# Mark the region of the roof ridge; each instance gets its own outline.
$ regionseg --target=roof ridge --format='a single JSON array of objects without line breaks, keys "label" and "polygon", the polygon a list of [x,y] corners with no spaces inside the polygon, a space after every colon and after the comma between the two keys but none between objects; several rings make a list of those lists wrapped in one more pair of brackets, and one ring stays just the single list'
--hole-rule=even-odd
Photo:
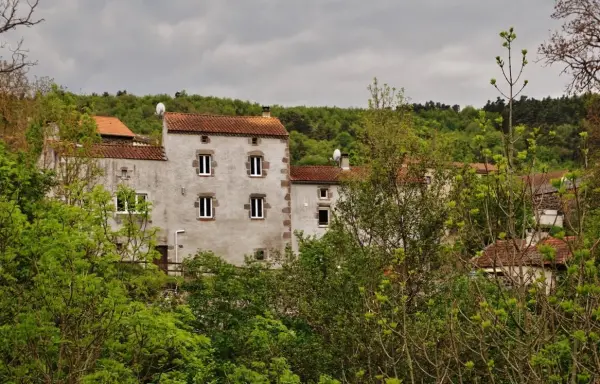
[{"label": "roof ridge", "polygon": [[276,118],[277,120],[277,117],[265,117],[261,115],[225,115],[221,114],[203,113],[180,112],[179,112],[165,112],[165,115],[170,114],[188,115],[193,116],[198,116],[217,117],[238,118],[272,118],[270,119]]},{"label": "roof ridge", "polygon": [[161,145],[155,145],[151,144],[145,145],[136,145],[132,143],[133,144],[115,143],[100,142],[96,143],[91,143],[94,145],[111,146],[118,147],[133,147],[138,148],[142,147],[163,148],[165,147]]}]

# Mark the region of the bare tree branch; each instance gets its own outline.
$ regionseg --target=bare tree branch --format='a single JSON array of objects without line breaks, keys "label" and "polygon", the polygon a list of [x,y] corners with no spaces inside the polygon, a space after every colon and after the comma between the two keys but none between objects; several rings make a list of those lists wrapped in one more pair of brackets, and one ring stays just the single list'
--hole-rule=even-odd
[{"label": "bare tree branch", "polygon": [[[20,27],[31,27],[44,21],[44,19],[34,17],[34,13],[38,6],[40,0],[0,0],[0,34],[15,30]],[[23,39],[19,39],[14,45],[4,40],[0,42],[0,48],[6,50],[10,53],[4,57],[0,57],[3,61],[0,64],[0,74],[5,73],[11,73],[15,71],[23,70],[37,63],[28,59],[28,50],[23,48]]]},{"label": "bare tree branch", "polygon": [[542,56],[542,60],[546,65],[561,64],[565,66],[562,72],[569,74],[573,77],[567,87],[567,91],[573,93],[600,89],[600,0],[559,0],[555,3],[554,12],[551,17],[556,20],[564,20],[564,23],[559,31],[554,31],[548,40],[539,46],[538,53]]}]

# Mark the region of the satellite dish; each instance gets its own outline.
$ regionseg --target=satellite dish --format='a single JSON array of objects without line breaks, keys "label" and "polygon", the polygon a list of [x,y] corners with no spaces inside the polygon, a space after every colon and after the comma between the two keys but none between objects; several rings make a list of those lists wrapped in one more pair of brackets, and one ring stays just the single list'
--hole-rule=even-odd
[{"label": "satellite dish", "polygon": [[156,113],[158,116],[162,116],[165,113],[166,109],[165,105],[161,102],[157,104],[156,109]]},{"label": "satellite dish", "polygon": [[341,153],[339,149],[335,149],[333,153],[333,160],[335,161],[339,161],[341,157]]}]

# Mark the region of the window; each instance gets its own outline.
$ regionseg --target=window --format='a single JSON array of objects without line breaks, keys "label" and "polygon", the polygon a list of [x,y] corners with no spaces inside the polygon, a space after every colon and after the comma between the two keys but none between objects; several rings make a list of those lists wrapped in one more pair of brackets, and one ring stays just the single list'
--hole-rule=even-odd
[{"label": "window", "polygon": [[199,175],[211,175],[211,160],[212,156],[210,155],[199,155],[198,172]]},{"label": "window", "polygon": [[127,169],[122,169],[121,172],[121,178],[127,179],[126,178],[128,177],[128,173]]},{"label": "window", "polygon": [[140,213],[136,210],[139,206],[147,201],[147,194],[141,193],[127,193],[123,192],[117,194],[116,209],[118,213]]},{"label": "window", "polygon": [[254,137],[251,139],[252,146],[253,145],[257,145],[258,143],[258,138]]},{"label": "window", "polygon": [[328,197],[328,189],[326,188],[320,188],[319,191],[319,198],[322,199],[327,199]]},{"label": "window", "polygon": [[255,251],[255,256],[256,260],[264,260],[265,258],[265,251],[262,249],[260,249]]},{"label": "window", "polygon": [[321,226],[328,226],[329,224],[329,209],[327,208],[320,208],[318,212],[318,225]]},{"label": "window", "polygon": [[262,176],[262,158],[258,156],[251,156],[250,159],[250,175],[253,176]]},{"label": "window", "polygon": [[264,218],[263,205],[263,198],[251,198],[251,218],[254,219],[260,219]]},{"label": "window", "polygon": [[208,136],[201,136],[201,142],[204,143],[209,143],[209,139]]},{"label": "window", "polygon": [[210,197],[200,197],[199,204],[199,217],[202,218],[211,218],[213,217],[212,204],[212,198]]}]

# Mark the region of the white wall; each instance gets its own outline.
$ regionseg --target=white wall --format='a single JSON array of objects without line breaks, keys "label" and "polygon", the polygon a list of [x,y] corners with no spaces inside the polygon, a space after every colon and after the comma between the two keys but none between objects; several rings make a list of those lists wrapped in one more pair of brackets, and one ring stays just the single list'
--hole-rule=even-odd
[{"label": "white wall", "polygon": [[[180,229],[186,230],[184,234],[179,235],[179,243],[183,246],[179,251],[179,257],[195,254],[199,250],[211,250],[233,263],[242,264],[245,255],[251,255],[258,249],[283,251],[287,242],[291,241],[289,205],[289,164],[287,139],[271,138],[260,138],[259,145],[252,145],[249,137],[209,135],[210,143],[201,143],[201,135],[193,134],[176,134],[170,133],[166,135],[167,171],[161,176],[162,190],[166,200],[164,206],[157,207],[166,213],[168,230],[170,234],[168,244],[172,245],[173,231]],[[264,152],[264,161],[268,163],[265,178],[256,178],[248,176],[246,168],[248,153],[254,151]],[[201,193],[214,193],[215,219],[208,221],[200,221],[198,209],[194,205]],[[214,151],[213,158],[214,176],[199,176],[194,166],[198,151]],[[265,195],[266,216],[264,220],[250,220],[248,207],[252,193]]]},{"label": "white wall", "polygon": [[[332,220],[332,216],[335,204],[339,197],[337,185],[317,184],[308,184],[292,183],[291,191],[292,199],[292,231],[303,231],[304,235],[315,235],[319,237],[323,235],[327,230],[327,228],[319,226],[317,214],[320,205],[324,207],[330,206],[330,221]],[[319,198],[319,188],[329,188],[329,198],[324,200]],[[292,249],[296,253],[298,250],[298,244],[297,237],[293,234]]]}]

